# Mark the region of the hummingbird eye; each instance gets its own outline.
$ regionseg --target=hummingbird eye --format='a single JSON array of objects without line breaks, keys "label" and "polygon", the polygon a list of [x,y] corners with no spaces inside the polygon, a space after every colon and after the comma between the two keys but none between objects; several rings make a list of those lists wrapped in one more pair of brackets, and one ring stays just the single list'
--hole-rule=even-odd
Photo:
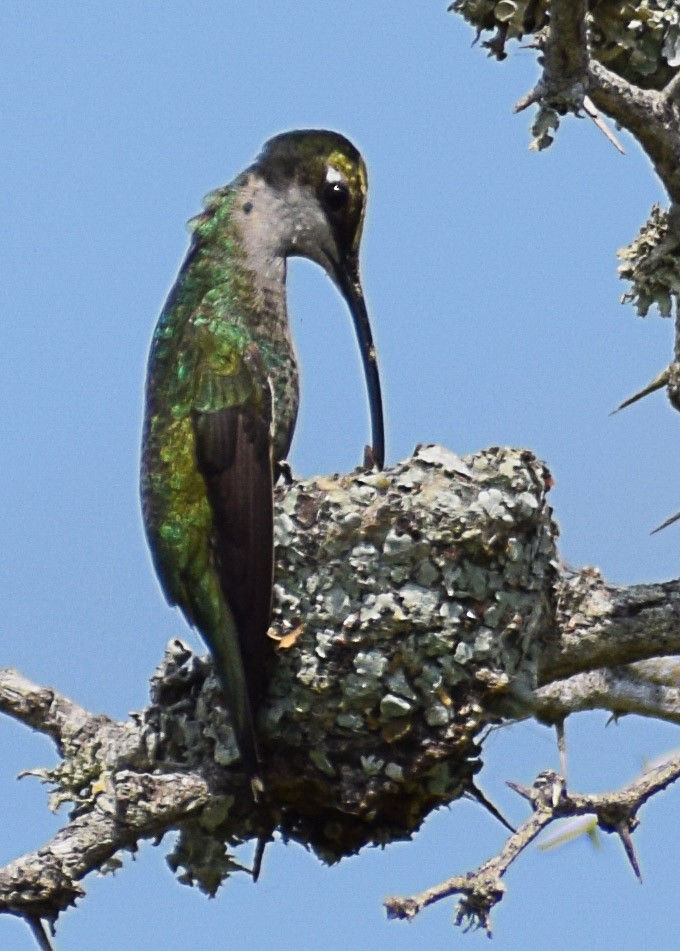
[{"label": "hummingbird eye", "polygon": [[348,185],[343,180],[334,180],[325,182],[322,193],[322,199],[328,210],[336,213],[343,210],[348,204],[350,194]]}]

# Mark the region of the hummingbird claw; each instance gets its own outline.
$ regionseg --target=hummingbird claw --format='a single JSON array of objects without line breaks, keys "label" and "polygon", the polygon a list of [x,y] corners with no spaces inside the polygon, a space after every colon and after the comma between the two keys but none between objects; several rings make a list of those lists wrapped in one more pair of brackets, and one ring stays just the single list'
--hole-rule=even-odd
[{"label": "hummingbird claw", "polygon": [[292,470],[290,465],[287,460],[283,460],[276,462],[274,468],[275,482],[277,482],[281,479],[285,485],[291,485],[293,482]]},{"label": "hummingbird claw", "polygon": [[370,445],[364,445],[363,469],[370,471],[381,468],[376,459],[374,448]]}]

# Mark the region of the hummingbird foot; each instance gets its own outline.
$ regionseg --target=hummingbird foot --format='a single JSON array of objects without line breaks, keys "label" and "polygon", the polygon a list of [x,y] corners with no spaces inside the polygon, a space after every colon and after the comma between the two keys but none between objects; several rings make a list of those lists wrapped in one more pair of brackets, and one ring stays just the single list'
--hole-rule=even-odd
[{"label": "hummingbird foot", "polygon": [[274,470],[274,479],[275,483],[281,479],[285,485],[291,485],[293,482],[292,470],[290,465],[287,460],[282,460],[275,463]]},{"label": "hummingbird foot", "polygon": [[364,447],[363,468],[367,471],[381,470],[383,467],[381,463],[377,460],[374,448],[370,445],[365,445]]}]

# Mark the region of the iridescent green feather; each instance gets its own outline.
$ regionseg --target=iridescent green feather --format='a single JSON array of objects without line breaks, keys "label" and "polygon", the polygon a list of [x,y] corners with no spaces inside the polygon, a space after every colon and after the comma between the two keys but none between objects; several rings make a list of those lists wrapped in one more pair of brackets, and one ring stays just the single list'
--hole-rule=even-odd
[{"label": "iridescent green feather", "polygon": [[142,467],[142,499],[154,560],[167,597],[195,623],[197,592],[191,588],[196,581],[205,589],[205,574],[210,572],[209,555],[212,519],[205,483],[197,468],[192,416],[195,411],[214,411],[261,399],[243,356],[252,339],[244,316],[253,305],[249,274],[239,263],[238,245],[228,220],[234,194],[224,190],[209,196],[206,213],[193,221],[195,232],[194,245],[170,295],[154,333],[149,362],[146,423]]},{"label": "iridescent green feather", "polygon": [[[142,498],[146,526],[155,567],[169,602],[179,606],[191,624],[200,629],[216,661],[216,669],[226,691],[239,745],[251,749],[249,768],[253,772],[255,755],[247,679],[233,613],[227,602],[215,560],[215,515],[204,476],[197,465],[196,419],[218,419],[221,410],[247,411],[262,416],[268,437],[271,415],[269,382],[254,370],[252,354],[257,348],[247,322],[255,307],[251,275],[243,264],[229,214],[234,194],[226,189],[210,197],[206,212],[194,222],[194,243],[158,323],[150,353],[142,471]],[[264,491],[271,493],[271,468],[269,464]]]}]

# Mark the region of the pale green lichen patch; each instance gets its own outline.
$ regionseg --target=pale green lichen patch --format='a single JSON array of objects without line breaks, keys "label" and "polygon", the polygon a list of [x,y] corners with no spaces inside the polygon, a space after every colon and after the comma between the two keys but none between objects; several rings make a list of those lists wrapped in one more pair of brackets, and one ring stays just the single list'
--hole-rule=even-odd
[{"label": "pale green lichen patch", "polygon": [[384,695],[380,702],[380,711],[382,716],[387,719],[394,717],[403,716],[411,712],[412,708],[412,703],[402,697],[391,694]]},{"label": "pale green lichen patch", "polygon": [[[600,0],[595,4],[590,4],[587,23],[592,51],[596,58],[615,73],[641,87],[659,89],[667,83],[674,69],[680,66],[680,11],[676,0]],[[507,41],[522,41],[545,30],[549,24],[549,0],[454,0],[447,9],[461,15],[479,34],[493,32],[494,36],[481,44],[500,61],[507,56]]]},{"label": "pale green lichen patch", "polygon": [[639,315],[646,316],[651,306],[656,306],[663,317],[671,316],[674,304],[676,311],[680,294],[680,261],[677,251],[680,235],[672,230],[668,212],[655,205],[652,209],[650,217],[632,243],[616,253],[621,262],[618,269],[621,278],[629,281],[633,287],[622,296],[622,302],[632,302]]},{"label": "pale green lichen patch", "polygon": [[[497,449],[463,459],[440,447],[427,447],[395,468],[388,481],[382,473],[369,482],[365,473],[305,483],[287,490],[283,505],[287,516],[304,508],[304,524],[296,526],[294,514],[285,522],[285,540],[294,552],[319,553],[311,576],[298,569],[299,558],[283,552],[277,567],[275,621],[283,633],[300,623],[302,631],[293,648],[281,652],[270,699],[279,736],[290,729],[292,748],[298,743],[301,759],[313,762],[310,751],[325,743],[329,762],[346,777],[348,802],[364,798],[368,779],[354,754],[357,744],[381,760],[401,766],[407,781],[414,778],[406,756],[400,765],[399,748],[422,744],[424,769],[431,769],[441,757],[461,755],[455,741],[460,728],[458,698],[479,690],[475,675],[482,666],[510,676],[521,664],[524,678],[535,666],[544,616],[548,616],[556,530],[545,497],[548,486],[546,469],[529,454]],[[390,790],[390,775],[373,771],[370,781]],[[301,692],[311,697],[310,704],[289,703]],[[328,734],[339,728],[357,737]]]}]

